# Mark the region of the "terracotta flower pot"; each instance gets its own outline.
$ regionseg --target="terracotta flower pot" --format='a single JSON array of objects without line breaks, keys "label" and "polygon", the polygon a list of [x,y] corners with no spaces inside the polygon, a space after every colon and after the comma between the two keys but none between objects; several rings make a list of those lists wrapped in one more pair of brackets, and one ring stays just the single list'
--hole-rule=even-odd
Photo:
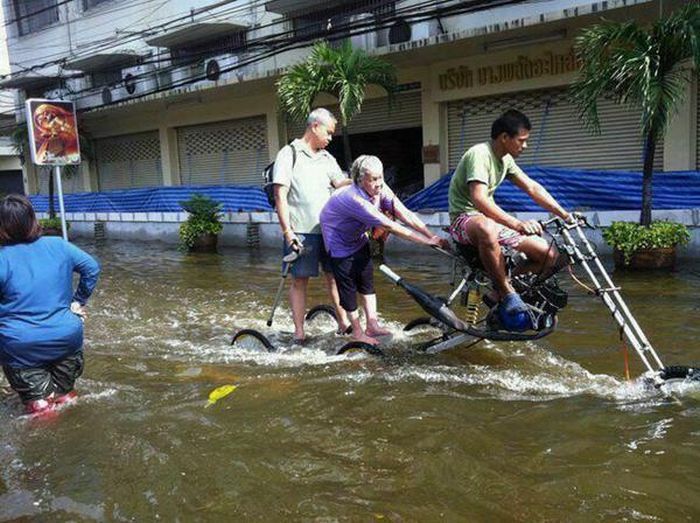
[{"label": "terracotta flower pot", "polygon": [[193,245],[188,249],[192,252],[216,252],[217,248],[218,240],[218,235],[213,233],[206,233],[208,234],[203,234],[197,237]]},{"label": "terracotta flower pot", "polygon": [[668,248],[659,248],[641,249],[632,254],[629,263],[625,263],[624,254],[617,249],[614,249],[613,254],[614,261],[617,268],[645,269],[674,269],[676,262],[676,246]]}]

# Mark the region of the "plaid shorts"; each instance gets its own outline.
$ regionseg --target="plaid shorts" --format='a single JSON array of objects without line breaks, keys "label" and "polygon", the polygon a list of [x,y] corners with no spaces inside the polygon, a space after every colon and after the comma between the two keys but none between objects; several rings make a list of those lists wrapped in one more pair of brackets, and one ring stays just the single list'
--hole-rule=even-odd
[{"label": "plaid shorts", "polygon": [[[466,226],[471,219],[477,216],[483,216],[480,214],[473,214],[463,213],[456,218],[450,227],[449,231],[451,236],[457,243],[474,246],[468,236]],[[496,225],[499,229],[498,238],[499,245],[515,248],[525,237],[514,230],[497,223]]]}]

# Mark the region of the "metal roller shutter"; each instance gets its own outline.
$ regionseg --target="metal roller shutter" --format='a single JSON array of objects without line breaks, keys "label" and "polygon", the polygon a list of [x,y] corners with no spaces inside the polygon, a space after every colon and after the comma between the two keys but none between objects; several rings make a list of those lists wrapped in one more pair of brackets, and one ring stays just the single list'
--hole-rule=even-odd
[{"label": "metal roller shutter", "polygon": [[[599,104],[601,135],[593,135],[583,126],[564,90],[547,90],[452,102],[448,104],[449,167],[454,169],[465,151],[474,144],[488,140],[492,123],[507,108],[516,108],[527,114],[533,126],[527,150],[517,161],[524,165],[528,164],[587,169],[620,170],[641,171],[643,163],[643,150],[639,130],[639,117],[637,113],[604,98]],[[663,139],[657,145],[654,166],[660,172],[663,168]]]},{"label": "metal roller shutter", "polygon": [[209,185],[260,185],[260,174],[268,162],[268,150],[266,120],[265,116],[254,117],[179,128],[177,131],[180,168],[182,183],[186,185],[204,184]]},{"label": "metal roller shutter", "polygon": [[[363,103],[361,111],[351,121],[349,128],[349,134],[357,134],[418,127],[422,127],[421,96],[421,91],[413,91],[397,94],[394,98],[394,104],[390,106],[387,98],[368,99]],[[288,141],[302,136],[305,129],[305,122],[301,123],[288,123],[287,129]],[[326,107],[338,118],[340,117],[337,105]],[[340,135],[340,127],[337,128],[336,135]]]},{"label": "metal roller shutter", "polygon": [[[75,167],[62,167],[62,172],[61,176],[62,188],[64,194],[85,192],[82,171]],[[50,171],[54,168],[40,167],[38,171],[38,194],[48,195],[49,191],[48,181]],[[56,183],[54,180],[54,193],[57,197],[58,193]]]},{"label": "metal roller shutter", "polygon": [[158,131],[151,131],[142,133],[99,139],[95,142],[99,189],[104,190],[158,186],[163,184],[161,160],[160,143]]}]

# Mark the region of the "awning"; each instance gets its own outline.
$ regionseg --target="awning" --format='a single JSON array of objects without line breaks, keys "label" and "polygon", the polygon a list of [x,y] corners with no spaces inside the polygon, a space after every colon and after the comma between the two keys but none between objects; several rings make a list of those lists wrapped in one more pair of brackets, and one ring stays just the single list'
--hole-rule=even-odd
[{"label": "awning", "polygon": [[193,23],[174,31],[167,32],[147,40],[146,43],[151,46],[168,48],[181,46],[198,42],[210,40],[240,31],[246,30],[247,26],[239,24],[229,23]]},{"label": "awning", "polygon": [[36,88],[53,84],[63,79],[65,77],[53,75],[46,75],[28,74],[26,75],[15,75],[11,77],[0,80],[0,88],[14,88],[19,89]]},{"label": "awning", "polygon": [[98,71],[123,66],[123,67],[136,65],[142,57],[138,54],[127,52],[115,52],[113,53],[100,53],[81,58],[69,59],[65,65],[66,69],[78,70],[87,72]]}]

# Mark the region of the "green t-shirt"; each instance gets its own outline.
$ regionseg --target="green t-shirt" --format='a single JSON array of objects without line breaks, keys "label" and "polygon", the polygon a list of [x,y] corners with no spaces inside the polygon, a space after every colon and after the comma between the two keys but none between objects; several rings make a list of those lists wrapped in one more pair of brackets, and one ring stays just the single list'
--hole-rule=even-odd
[{"label": "green t-shirt", "polygon": [[495,155],[489,142],[484,142],[471,147],[462,157],[455,171],[450,183],[448,197],[450,219],[453,220],[462,213],[474,213],[478,212],[470,196],[468,182],[478,182],[486,184],[489,198],[493,201],[493,195],[506,176],[517,176],[525,173],[516,164],[511,155],[507,155],[500,159]]}]

